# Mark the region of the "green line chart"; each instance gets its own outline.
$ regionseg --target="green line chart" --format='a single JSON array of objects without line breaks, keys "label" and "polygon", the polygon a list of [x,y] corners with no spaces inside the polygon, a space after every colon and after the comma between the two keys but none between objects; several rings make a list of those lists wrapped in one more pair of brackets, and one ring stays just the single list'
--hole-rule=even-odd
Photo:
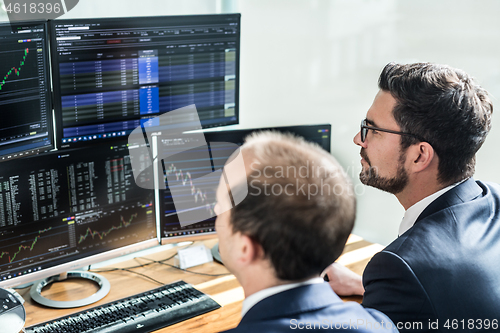
[{"label": "green line chart", "polygon": [[21,70],[25,63],[27,55],[29,54],[29,49],[27,48],[24,49],[24,54],[19,66],[20,67],[12,67],[5,75],[0,83],[0,92],[5,84],[6,84],[7,80],[14,71],[14,74],[17,76],[21,75],[20,74]]},{"label": "green line chart", "polygon": [[28,249],[32,252],[34,248],[42,234],[52,229],[52,227],[48,228],[43,230],[38,231],[38,234],[32,242],[31,245],[19,245],[17,252],[13,253],[12,255],[8,252],[1,252],[0,257],[1,260],[4,256],[8,256],[9,263],[12,263],[15,259],[23,250],[27,250]]},{"label": "green line chart", "polygon": [[100,231],[92,230],[89,226],[86,230],[86,231],[85,235],[80,235],[80,237],[78,241],[78,244],[80,244],[86,240],[89,236],[94,240],[97,236],[101,241],[113,231],[129,227],[134,219],[137,218],[138,214],[136,213],[131,215],[130,219],[126,222],[122,215],[121,217],[120,215],[121,220],[120,224],[117,226],[111,226],[108,230],[104,231]]}]

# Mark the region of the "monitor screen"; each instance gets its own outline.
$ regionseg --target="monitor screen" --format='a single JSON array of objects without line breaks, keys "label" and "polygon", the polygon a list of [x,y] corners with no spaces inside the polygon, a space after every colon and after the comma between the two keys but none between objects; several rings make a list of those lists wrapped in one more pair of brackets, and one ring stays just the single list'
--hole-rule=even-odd
[{"label": "monitor screen", "polygon": [[127,136],[132,130],[158,115],[195,103],[202,128],[238,124],[240,23],[240,14],[218,15],[117,18],[58,20],[51,21],[51,40],[53,68],[54,106],[56,117],[58,147],[64,148],[84,146],[97,141],[114,140]]},{"label": "monitor screen", "polygon": [[[174,174],[179,182],[171,185],[185,189],[183,199],[192,201],[192,205],[198,205],[198,209],[207,210],[213,209],[216,189],[218,185],[218,179],[213,179],[213,182],[196,182],[196,179],[213,171],[222,168],[231,154],[235,151],[235,146],[230,144],[242,145],[246,136],[256,131],[271,130],[286,133],[290,133],[303,137],[308,141],[316,143],[330,153],[331,139],[331,124],[324,125],[313,125],[265,128],[212,132],[204,133],[206,142],[210,145],[211,167],[203,164],[199,160],[191,158],[195,155],[192,151],[185,151],[181,148],[190,138],[180,138],[176,140],[163,140],[159,145],[160,149],[169,150],[170,155],[174,149],[179,151],[175,158],[178,162],[174,165],[167,162],[163,164],[165,179],[167,174]],[[161,190],[159,206],[161,210],[160,219],[160,226],[162,243],[176,242],[193,237],[199,238],[208,237],[213,237],[215,233],[215,217],[197,223],[181,226],[177,214],[172,196],[167,183],[165,190]],[[183,160],[182,154],[190,157]],[[162,156],[161,150],[158,156]]]},{"label": "monitor screen", "polygon": [[2,111],[2,118],[0,124],[0,162],[49,150],[54,148],[52,124],[52,109],[49,88],[49,56],[47,23],[43,21],[8,24],[0,24],[0,107]]},{"label": "monitor screen", "polygon": [[0,286],[10,286],[39,279],[158,244],[153,191],[144,189],[137,185],[132,174],[129,149],[124,142],[113,146],[108,144],[48,153],[2,163],[0,171],[0,252]]}]

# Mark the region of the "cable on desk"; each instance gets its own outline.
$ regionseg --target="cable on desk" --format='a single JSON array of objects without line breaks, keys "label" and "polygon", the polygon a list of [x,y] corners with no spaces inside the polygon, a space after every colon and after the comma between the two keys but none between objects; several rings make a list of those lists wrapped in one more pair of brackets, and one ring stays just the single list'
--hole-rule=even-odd
[{"label": "cable on desk", "polygon": [[92,272],[100,273],[105,272],[120,271],[124,271],[142,276],[152,281],[161,285],[165,285],[166,284],[153,278],[145,274],[141,273],[131,270],[133,268],[137,268],[146,266],[150,264],[152,263],[150,263],[139,266],[137,266],[129,268],[113,268],[102,270],[95,270]]},{"label": "cable on desk", "polygon": [[[122,268],[113,268],[97,270],[92,271],[98,273],[105,272],[120,271],[124,271],[139,275],[140,275],[155,282],[159,284],[164,285],[165,284],[161,282],[142,273],[132,271],[132,269],[139,268],[140,268],[154,264],[153,262],[148,262],[150,263],[141,264],[139,265]],[[89,264],[89,269],[87,270],[91,271],[91,267]]]},{"label": "cable on desk", "polygon": [[127,269],[123,269],[121,270],[125,271],[139,275],[144,277],[152,281],[161,285],[165,285],[167,283],[164,283],[149,276],[145,274],[137,272]]},{"label": "cable on desk", "polygon": [[[152,261],[154,262],[151,262],[134,266],[131,266],[123,268],[111,268],[103,270],[95,270],[93,271],[97,273],[101,272],[105,272],[119,270],[125,270],[130,269],[141,268],[152,264],[157,263],[156,261]],[[174,258],[177,253],[175,253],[169,257],[165,259],[159,260],[158,262],[163,262],[171,259]],[[193,241],[193,243],[185,247],[186,248],[187,248],[193,245],[195,243]],[[140,257],[134,257],[133,259],[137,261],[138,258],[142,258]],[[91,265],[88,266],[88,271],[91,271]]]},{"label": "cable on desk", "polygon": [[231,273],[215,274],[211,274],[198,272],[191,271],[186,269],[183,269],[174,265],[163,262],[163,259],[162,261],[158,261],[151,259],[142,257],[138,257],[138,258],[148,260],[152,262],[150,263],[156,263],[169,266],[177,269],[183,271],[194,274],[208,276],[217,277],[222,276],[231,275]]},{"label": "cable on desk", "polygon": [[[145,277],[150,280],[161,285],[165,284],[145,274],[133,271],[132,269],[139,268],[154,264],[160,264],[169,266],[192,274],[216,277],[229,275],[232,273],[216,274],[211,274],[191,271],[186,269],[183,269],[174,265],[165,262],[175,257],[178,253],[174,253],[174,254],[167,258],[160,260],[155,260],[147,258],[141,257],[135,257],[134,260],[138,261],[138,259],[148,260],[150,262],[134,266],[123,268],[113,268],[98,270],[93,270],[93,272],[99,273],[104,272],[121,271],[125,271],[139,275]],[[187,248],[191,246],[196,243],[193,243],[184,248]],[[91,267],[89,264],[89,271],[91,271]]]}]

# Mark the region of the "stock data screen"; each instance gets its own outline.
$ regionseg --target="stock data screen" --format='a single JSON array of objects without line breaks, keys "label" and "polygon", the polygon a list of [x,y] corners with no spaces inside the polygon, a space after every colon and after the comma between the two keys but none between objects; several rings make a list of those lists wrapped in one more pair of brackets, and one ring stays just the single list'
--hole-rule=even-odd
[{"label": "stock data screen", "polygon": [[132,173],[129,151],[125,143],[117,146],[101,145],[82,149],[53,152],[32,157],[5,162],[0,170],[0,237],[2,241],[0,245],[0,281],[28,274],[54,266],[144,241],[156,238],[156,228],[154,215],[154,192],[137,186]]},{"label": "stock data screen", "polygon": [[[215,232],[215,216],[213,209],[215,205],[216,191],[219,184],[219,178],[212,178],[206,177],[200,182],[200,178],[217,170],[223,168],[229,158],[244,142],[246,137],[252,133],[267,130],[291,134],[302,137],[307,141],[315,143],[330,153],[331,145],[331,125],[326,124],[322,125],[313,125],[237,130],[210,132],[203,133],[207,144],[204,148],[201,142],[199,148],[187,150],[185,147],[193,140],[188,134],[185,138],[172,139],[164,139],[160,141],[158,157],[174,155],[176,162],[172,163],[168,159],[162,160],[163,175],[166,189],[160,191],[161,227],[162,239],[172,239]],[[176,209],[176,203],[187,204],[195,209],[209,213],[214,217],[198,222],[183,226],[179,222],[177,214],[183,212]],[[178,188],[174,201],[171,188]],[[206,151],[210,151],[208,161],[203,161]],[[167,178],[168,174],[172,176],[173,181],[169,182]]]},{"label": "stock data screen", "polygon": [[0,161],[33,154],[53,148],[52,113],[49,90],[49,73],[47,24],[43,22],[35,23],[19,23],[11,25],[7,24],[0,25],[0,107],[2,114],[0,125]]},{"label": "stock data screen", "polygon": [[[223,167],[228,158],[235,151],[235,147],[226,145],[222,143],[211,143],[210,148],[210,153],[217,149],[219,157],[210,159],[203,163],[202,158],[208,151],[208,146],[188,150],[184,148],[191,138],[181,138],[173,140],[162,140],[159,146],[162,151],[175,156],[175,162],[162,160],[163,175],[166,189],[160,191],[161,202],[160,206],[162,210],[161,214],[162,238],[169,238],[181,236],[189,236],[215,232],[215,217],[207,219],[203,221],[188,221],[188,225],[182,226],[179,221],[177,206],[191,206],[191,209],[197,209],[211,216],[215,216],[214,209],[216,198],[216,192],[219,182],[219,177],[198,181],[199,178]],[[175,203],[174,196],[171,189],[177,187]],[[170,174],[173,181],[169,182],[167,178]]]},{"label": "stock data screen", "polygon": [[[62,148],[87,145],[91,142],[115,139],[128,135],[135,128],[143,124],[151,124],[150,119],[165,113],[195,103],[202,127],[211,127],[238,123],[240,14],[224,15],[118,18],[66,20],[51,21],[51,34],[56,120],[58,124],[58,142]],[[188,121],[192,119],[175,119],[179,122]]]}]

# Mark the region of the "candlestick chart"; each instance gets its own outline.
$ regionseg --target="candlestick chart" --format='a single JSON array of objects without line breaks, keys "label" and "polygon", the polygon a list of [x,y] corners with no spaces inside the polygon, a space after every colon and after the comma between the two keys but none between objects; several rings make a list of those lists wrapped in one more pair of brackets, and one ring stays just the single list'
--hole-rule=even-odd
[{"label": "candlestick chart", "polygon": [[117,226],[113,225],[109,228],[106,230],[93,230],[93,229],[89,227],[86,229],[86,233],[84,235],[80,235],[78,242],[78,244],[80,244],[85,241],[89,236],[93,239],[97,239],[102,240],[105,238],[114,231],[129,227],[132,223],[133,219],[137,218],[137,213],[131,215],[127,222],[123,217],[124,216],[120,216],[121,221],[120,222]]},{"label": "candlestick chart", "polygon": [[25,42],[23,43],[9,44],[0,51],[0,93],[7,92],[13,93],[22,90],[30,89],[38,87],[38,82],[39,78],[38,67],[37,46],[35,42]]},{"label": "candlestick chart", "polygon": [[37,230],[37,224],[26,225],[25,231],[20,234],[15,232],[2,231],[2,241],[0,247],[0,266],[19,263],[20,262],[38,262],[56,254],[58,251],[69,247],[69,242],[68,229],[66,225],[54,226],[50,226]]}]

